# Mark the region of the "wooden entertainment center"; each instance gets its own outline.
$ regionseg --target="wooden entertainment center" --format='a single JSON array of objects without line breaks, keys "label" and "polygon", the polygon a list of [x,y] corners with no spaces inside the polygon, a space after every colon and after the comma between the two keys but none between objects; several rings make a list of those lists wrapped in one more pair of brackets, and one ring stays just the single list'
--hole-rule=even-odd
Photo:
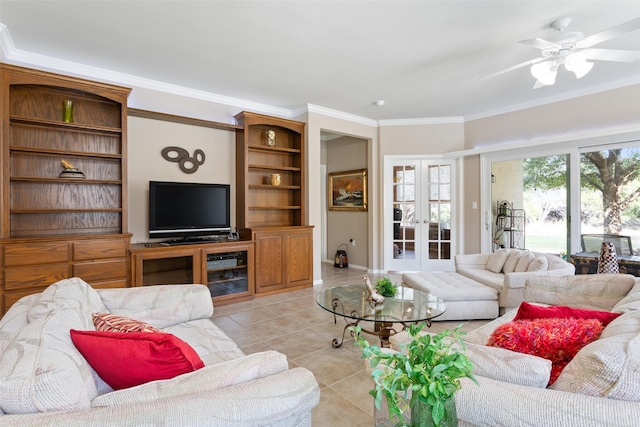
[{"label": "wooden entertainment center", "polygon": [[[97,288],[140,286],[174,283],[205,283],[210,289],[215,303],[222,304],[312,285],[312,227],[305,225],[304,123],[245,112],[236,116],[239,126],[228,126],[229,130],[236,132],[236,225],[240,233],[240,241],[168,246],[157,243],[131,246],[127,220],[127,98],[131,89],[0,63],[1,80],[0,95],[3,103],[0,133],[2,154],[0,207],[2,222],[0,233],[0,316],[21,297],[41,291],[49,285],[64,278],[78,276]],[[62,165],[63,160],[82,172],[83,177]],[[73,108],[65,111],[65,102]]]}]

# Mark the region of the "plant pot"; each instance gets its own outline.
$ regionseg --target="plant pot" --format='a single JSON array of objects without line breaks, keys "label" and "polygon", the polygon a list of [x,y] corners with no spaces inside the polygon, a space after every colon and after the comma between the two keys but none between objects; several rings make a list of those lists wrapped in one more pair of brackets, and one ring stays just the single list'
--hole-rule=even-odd
[{"label": "plant pot", "polygon": [[438,424],[434,423],[432,415],[432,406],[426,401],[416,396],[411,398],[411,427],[457,427],[458,425],[454,395],[444,402],[445,411],[443,417]]}]

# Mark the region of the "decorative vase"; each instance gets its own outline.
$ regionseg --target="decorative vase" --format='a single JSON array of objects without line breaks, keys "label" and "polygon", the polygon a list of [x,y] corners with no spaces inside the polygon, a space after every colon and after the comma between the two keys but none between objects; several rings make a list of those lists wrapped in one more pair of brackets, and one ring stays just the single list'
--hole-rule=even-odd
[{"label": "decorative vase", "polygon": [[619,266],[617,260],[616,250],[614,244],[611,242],[603,242],[601,246],[600,256],[599,257],[597,271],[598,274],[615,274],[619,273]]},{"label": "decorative vase", "polygon": [[412,427],[457,427],[458,425],[456,408],[455,403],[455,397],[451,396],[444,404],[445,411],[443,417],[438,424],[435,424],[432,415],[432,408],[427,401],[423,400],[416,395],[411,398],[411,423]]}]

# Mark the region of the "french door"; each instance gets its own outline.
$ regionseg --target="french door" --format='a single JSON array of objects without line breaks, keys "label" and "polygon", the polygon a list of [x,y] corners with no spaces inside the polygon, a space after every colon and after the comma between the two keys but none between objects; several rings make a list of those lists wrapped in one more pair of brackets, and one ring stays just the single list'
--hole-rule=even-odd
[{"label": "french door", "polygon": [[453,160],[395,159],[387,159],[385,169],[385,210],[385,218],[390,218],[385,225],[385,242],[391,242],[385,245],[385,261],[389,271],[418,271],[453,270],[454,240],[452,225],[455,224],[452,207],[454,186],[455,164]]}]

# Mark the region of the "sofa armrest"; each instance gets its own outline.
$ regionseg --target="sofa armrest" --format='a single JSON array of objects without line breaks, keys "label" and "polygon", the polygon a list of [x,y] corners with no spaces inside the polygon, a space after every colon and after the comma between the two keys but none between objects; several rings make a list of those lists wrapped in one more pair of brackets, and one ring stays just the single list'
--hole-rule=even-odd
[{"label": "sofa armrest", "polygon": [[213,313],[213,306],[210,292],[206,286],[197,284],[191,285],[161,285],[129,288],[107,289],[101,289],[97,290],[104,304],[111,313],[129,317],[148,323],[158,328],[162,329],[192,320],[203,319],[211,317]]},{"label": "sofa armrest", "polygon": [[636,402],[618,400],[546,389],[522,386],[493,380],[476,375],[479,386],[466,379],[462,379],[462,389],[456,393],[456,411],[462,426],[500,426],[504,427],[525,426],[635,426],[640,418],[640,404]]},{"label": "sofa armrest", "polygon": [[0,424],[17,425],[21,427],[63,426],[159,426],[205,426],[212,425],[226,427],[266,425],[291,426],[311,426],[311,411],[319,402],[320,391],[316,380],[311,372],[303,368],[295,368],[280,373],[220,389],[203,391],[146,402],[93,408],[79,411],[42,413],[18,415],[0,415]]}]

